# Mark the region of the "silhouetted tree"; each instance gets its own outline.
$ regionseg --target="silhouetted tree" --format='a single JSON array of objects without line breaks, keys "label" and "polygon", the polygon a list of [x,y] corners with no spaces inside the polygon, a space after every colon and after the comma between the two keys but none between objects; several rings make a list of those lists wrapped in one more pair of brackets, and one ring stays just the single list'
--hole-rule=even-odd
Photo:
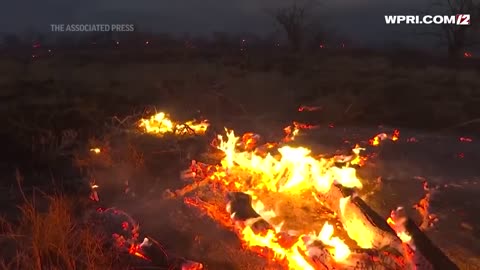
[{"label": "silhouetted tree", "polygon": [[441,32],[434,32],[433,34],[440,38],[441,42],[447,45],[449,57],[458,57],[463,55],[465,49],[478,43],[479,28],[480,22],[480,2],[472,0],[434,0],[432,10],[438,10],[440,14],[450,15],[465,14],[471,14],[470,25],[465,25],[447,24],[441,25]]},{"label": "silhouetted tree", "polygon": [[273,17],[286,33],[287,39],[293,51],[297,51],[301,50],[305,40],[305,31],[308,25],[309,17],[309,12],[312,10],[314,2],[311,1],[306,3],[301,4],[295,1],[292,5],[278,9],[272,13]]}]

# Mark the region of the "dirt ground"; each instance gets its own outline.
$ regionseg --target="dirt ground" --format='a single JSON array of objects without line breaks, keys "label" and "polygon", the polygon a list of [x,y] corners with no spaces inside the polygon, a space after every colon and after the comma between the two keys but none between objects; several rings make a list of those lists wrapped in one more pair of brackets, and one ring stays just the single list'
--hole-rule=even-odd
[{"label": "dirt ground", "polygon": [[[122,131],[146,110],[153,111],[151,104],[181,120],[204,115],[218,132],[225,126],[240,132],[255,131],[269,140],[276,140],[283,135],[283,128],[293,121],[307,122],[319,125],[319,129],[302,136],[299,142],[308,146],[316,153],[333,153],[350,148],[353,143],[365,141],[377,134],[400,128],[401,140],[395,144],[388,143],[367,150],[377,156],[359,173],[367,183],[382,177],[383,189],[366,199],[385,218],[391,209],[403,204],[412,216],[417,215],[411,206],[424,195],[419,176],[438,188],[432,202],[433,211],[439,216],[439,223],[427,234],[463,269],[478,269],[480,228],[478,196],[480,189],[480,174],[474,163],[479,159],[478,114],[480,78],[477,71],[433,66],[419,68],[395,66],[385,57],[360,58],[348,55],[320,56],[298,59],[267,57],[221,57],[208,60],[196,57],[181,57],[151,61],[132,59],[122,62],[122,54],[103,58],[91,53],[88,58],[77,55],[51,58],[25,63],[7,59],[0,62],[1,78],[0,110],[5,122],[0,134],[3,144],[1,168],[4,212],[11,219],[19,215],[15,205],[21,202],[14,177],[16,168],[22,173],[26,190],[34,186],[48,193],[60,185],[69,196],[88,196],[88,176],[95,176],[100,183],[101,204],[124,209],[139,221],[145,233],[161,242],[169,252],[204,263],[208,269],[275,269],[262,258],[243,249],[233,233],[199,214],[180,200],[165,200],[162,195],[166,189],[174,190],[186,184],[179,179],[179,172],[187,168],[190,159],[198,157],[208,145],[208,139],[197,139],[174,143]],[[95,161],[95,166],[79,170],[79,157],[89,156],[87,148],[96,145],[110,149],[109,156]],[[126,180],[133,187],[137,196],[126,198],[122,192]],[[318,110],[311,112],[298,112],[300,105],[319,106]],[[468,142],[461,137],[473,139]]]}]

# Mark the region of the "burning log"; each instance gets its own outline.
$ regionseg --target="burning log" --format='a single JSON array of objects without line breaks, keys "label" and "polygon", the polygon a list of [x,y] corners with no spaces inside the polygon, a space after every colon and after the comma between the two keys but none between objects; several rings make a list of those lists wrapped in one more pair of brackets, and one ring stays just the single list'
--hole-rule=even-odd
[{"label": "burning log", "polygon": [[256,234],[261,233],[274,228],[255,211],[252,206],[252,199],[250,195],[240,192],[231,192],[227,194],[227,211],[230,215],[232,219],[237,222],[243,222],[243,225],[251,227]]},{"label": "burning log", "polygon": [[[325,267],[321,269],[334,269],[333,263],[334,261],[327,249],[319,242],[313,240],[305,239],[308,244],[305,251],[303,251],[296,246],[299,241],[299,237],[283,232],[277,232],[274,227],[259,215],[252,207],[252,199],[250,195],[240,192],[231,192],[227,194],[227,210],[241,231],[246,232],[250,234],[261,235],[265,236],[266,238],[273,237],[277,238],[279,247],[284,248],[291,248],[294,252],[298,252],[310,265],[308,269],[312,268],[312,265],[318,264]],[[263,250],[259,245],[259,248],[266,257],[274,258],[275,255],[270,255],[268,250]]]},{"label": "burning log", "polygon": [[[348,234],[361,248],[371,248],[380,249],[389,246],[399,251],[403,251],[402,242],[397,236],[395,232],[386,222],[381,216],[372,209],[359,197],[355,196],[353,190],[345,188],[339,185],[333,185],[327,193],[318,195],[332,211],[340,214],[340,220]],[[369,235],[361,235],[367,233]]]},{"label": "burning log", "polygon": [[[326,224],[318,236],[314,235],[293,235],[288,232],[280,231],[270,224],[255,211],[252,206],[252,199],[250,195],[240,192],[232,192],[227,195],[227,210],[231,215],[232,219],[239,225],[244,240],[249,241],[249,236],[256,235],[261,235],[263,241],[273,237],[275,240],[272,246],[266,246],[266,248],[278,252],[279,248],[286,250],[286,254],[299,256],[304,259],[296,261],[299,265],[303,265],[304,269],[326,270],[331,269],[372,269],[373,266],[376,269],[406,269],[402,254],[394,250],[390,252],[386,250],[362,249],[354,250],[350,255],[348,260],[339,262],[334,259],[342,254],[334,254],[337,252],[343,252],[335,249],[327,243],[320,240],[322,234],[333,234],[333,226]],[[266,250],[259,247],[261,253],[270,258],[270,256]],[[301,260],[306,264],[301,264]],[[250,245],[250,248],[255,247]]]},{"label": "burning log", "polygon": [[438,248],[434,245],[424,233],[412,220],[407,217],[403,207],[399,207],[395,210],[392,210],[390,216],[387,221],[392,228],[403,242],[407,257],[411,263],[415,265],[417,269],[458,269],[458,267]]},{"label": "burning log", "polygon": [[[428,256],[405,243],[405,236],[389,226],[384,218],[379,215],[355,194],[355,189],[362,189],[362,184],[355,174],[355,169],[348,165],[362,165],[362,160],[359,154],[362,148],[356,146],[349,158],[315,158],[310,155],[310,150],[302,147],[294,148],[287,146],[278,149],[279,155],[259,155],[246,145],[255,145],[254,135],[250,134],[243,137],[243,149],[238,149],[239,137],[235,137],[233,131],[227,131],[227,141],[220,136],[217,148],[226,153],[220,164],[211,175],[197,172],[204,171],[194,162],[191,170],[195,175],[206,176],[201,184],[220,184],[225,190],[236,191],[228,193],[226,209],[230,217],[225,213],[225,218],[230,225],[232,219],[235,224],[235,230],[245,247],[264,255],[273,255],[275,261],[284,262],[289,269],[410,269],[432,269],[433,263],[428,262]],[[340,231],[324,220],[323,226],[319,234],[306,228],[304,223],[300,234],[280,230],[284,223],[271,223],[279,212],[267,210],[257,205],[258,201],[253,205],[251,196],[263,198],[273,192],[276,196],[295,195],[289,199],[301,198],[313,189],[316,190],[315,197],[329,212],[333,213],[334,223]],[[180,190],[177,195],[184,194],[190,190]],[[210,215],[216,220],[222,220],[214,215]],[[397,132],[393,138],[399,138]],[[320,227],[316,224],[314,230]]]},{"label": "burning log", "polygon": [[406,233],[411,236],[414,248],[415,248],[415,253],[420,253],[426,261],[424,263],[432,266],[432,269],[457,270],[459,269],[440,249],[432,243],[432,242],[425,234],[415,223],[412,219],[406,219],[405,225]]}]

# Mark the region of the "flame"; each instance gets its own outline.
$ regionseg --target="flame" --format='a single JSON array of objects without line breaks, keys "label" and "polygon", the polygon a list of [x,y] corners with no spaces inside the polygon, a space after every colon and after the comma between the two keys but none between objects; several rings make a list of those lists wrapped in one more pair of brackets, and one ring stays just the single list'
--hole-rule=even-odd
[{"label": "flame", "polygon": [[394,133],[390,136],[385,133],[381,133],[376,135],[376,136],[369,140],[369,144],[372,146],[376,146],[380,145],[380,142],[385,140],[388,139],[389,139],[394,142],[398,141],[400,136],[400,131],[396,129],[392,132]]},{"label": "flame", "polygon": [[[315,269],[308,261],[304,255],[312,252],[311,245],[315,240],[323,243],[334,261],[341,263],[347,260],[351,253],[350,248],[339,238],[334,236],[334,227],[326,222],[318,234],[314,232],[305,233],[299,236],[287,236],[295,240],[287,245],[283,239],[286,233],[282,232],[283,221],[273,225],[271,220],[277,216],[274,210],[267,209],[263,202],[258,199],[258,194],[265,191],[289,194],[301,194],[306,191],[323,194],[329,191],[333,184],[339,184],[345,187],[361,189],[363,185],[356,175],[356,170],[349,165],[360,164],[366,160],[360,156],[360,152],[365,149],[357,146],[352,150],[356,157],[342,167],[336,167],[335,158],[319,158],[312,156],[310,148],[285,146],[276,149],[277,144],[266,144],[269,151],[260,156],[257,151],[249,151],[255,146],[260,147],[252,132],[237,138],[233,130],[226,130],[226,137],[218,136],[215,146],[225,154],[218,169],[210,175],[209,179],[218,181],[228,188],[249,194],[252,198],[252,208],[273,227],[262,233],[257,233],[249,226],[237,228],[237,232],[245,247],[264,253],[267,249],[272,255],[272,259],[285,262],[289,269]],[[353,230],[361,245],[371,247],[370,235],[365,233],[355,222],[348,226]],[[314,126],[303,126],[297,123],[294,127],[286,127],[292,139],[298,132],[300,128],[310,128]],[[242,175],[248,175],[248,180],[242,180]],[[223,220],[213,213],[212,218]],[[209,212],[210,207],[202,205]],[[273,150],[277,150],[279,154],[273,154]],[[361,229],[354,231],[355,225]],[[235,212],[230,217],[234,218]],[[347,203],[341,199],[341,203]]]},{"label": "flame", "polygon": [[[302,147],[296,147],[284,146],[278,149],[280,156],[274,156],[268,152],[266,156],[260,156],[254,153],[245,151],[241,152],[235,150],[239,138],[235,136],[234,131],[227,131],[227,140],[223,140],[222,136],[218,136],[219,144],[218,148],[224,152],[226,156],[221,163],[224,168],[233,170],[238,168],[255,176],[252,180],[250,186],[246,186],[245,183],[236,182],[243,187],[243,191],[248,190],[262,189],[275,192],[283,192],[300,193],[309,189],[313,188],[322,193],[326,193],[335,182],[345,187],[354,188],[362,188],[362,184],[356,175],[355,169],[351,167],[339,168],[335,166],[335,160],[322,158],[318,159],[312,157],[309,149]],[[228,182],[231,178],[223,178]]]},{"label": "flame", "polygon": [[303,254],[309,254],[309,245],[318,240],[327,246],[327,249],[334,259],[335,261],[340,262],[345,261],[351,253],[350,249],[342,240],[337,237],[333,237],[334,227],[327,222],[326,222],[318,235],[314,232],[296,237],[295,236],[293,244],[285,243],[287,241],[282,241],[282,235],[274,229],[267,230],[266,233],[260,234],[256,234],[249,225],[241,230],[240,234],[244,244],[248,248],[260,248],[259,252],[267,249],[273,252],[271,260],[282,261],[284,260],[289,269],[313,270],[315,269],[307,260]]},{"label": "flame", "polygon": [[[300,251],[306,251],[306,245],[301,239],[297,239],[295,243],[289,247],[286,247],[280,244],[280,236],[273,230],[268,230],[264,235],[257,234],[252,230],[250,226],[246,226],[240,233],[242,239],[247,248],[255,248],[253,247],[262,248],[267,248],[274,253],[272,259],[280,261],[285,260],[287,265],[289,269],[297,269],[314,270],[313,266],[310,265],[303,256]],[[263,251],[261,248],[259,251]]]},{"label": "flame", "polygon": [[365,151],[366,150],[365,148],[361,148],[357,143],[354,148],[352,150],[354,157],[349,163],[353,165],[364,166],[366,161],[367,161],[367,157],[363,156],[360,155],[361,151]]},{"label": "flame", "polygon": [[283,142],[287,142],[294,141],[296,136],[297,136],[300,130],[296,127],[294,125],[293,129],[292,126],[288,126],[284,128],[285,136],[283,140]]},{"label": "flame", "polygon": [[373,146],[377,146],[381,143],[380,142],[384,140],[388,137],[387,134],[383,133],[381,133],[377,135],[373,138],[369,140],[369,144]]},{"label": "flame", "polygon": [[398,130],[394,130],[392,137],[392,141],[396,141],[398,140],[400,135],[400,131]]},{"label": "flame", "polygon": [[129,249],[129,253],[133,255],[143,259],[146,260],[151,260],[143,254],[141,250],[141,245],[135,244],[131,244]]},{"label": "flame", "polygon": [[182,135],[186,133],[193,132],[194,134],[203,135],[206,131],[210,124],[206,120],[202,121],[191,120],[184,123],[177,123],[171,120],[165,112],[159,112],[146,119],[144,118],[140,119],[138,125],[143,131],[150,134],[163,135],[168,133],[172,133],[176,135]]},{"label": "flame", "polygon": [[100,154],[101,153],[101,149],[99,148],[93,148],[89,150],[91,151],[89,152],[92,152],[96,154]]},{"label": "flame", "polygon": [[355,214],[348,211],[349,206],[352,202],[350,196],[343,198],[341,198],[339,203],[340,213],[342,223],[350,238],[354,239],[360,247],[365,248],[373,248],[373,244],[375,237],[372,232],[367,229],[361,220],[357,218]]},{"label": "flame", "polygon": [[404,224],[406,220],[406,218],[404,215],[404,210],[402,207],[398,207],[396,210],[392,210],[390,215],[387,219],[387,224],[395,231],[397,235],[403,243],[408,244],[413,247],[412,237],[407,232]]},{"label": "flame", "polygon": [[334,232],[334,227],[327,222],[326,222],[323,227],[318,236],[318,239],[324,243],[325,244],[334,247],[334,249],[333,256],[336,261],[343,261],[347,259],[351,253],[351,252],[348,246],[341,240],[337,237],[332,237]]},{"label": "flame", "polygon": [[286,142],[294,141],[296,136],[299,134],[300,130],[310,129],[314,129],[318,127],[317,125],[308,124],[306,123],[302,123],[294,121],[293,124],[284,128],[285,136],[283,140],[283,142],[288,143]]}]

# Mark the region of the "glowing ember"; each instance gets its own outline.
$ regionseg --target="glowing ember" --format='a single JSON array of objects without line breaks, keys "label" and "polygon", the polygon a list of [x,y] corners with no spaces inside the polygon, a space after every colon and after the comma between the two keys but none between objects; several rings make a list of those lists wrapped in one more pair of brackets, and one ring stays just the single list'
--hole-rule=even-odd
[{"label": "glowing ember", "polygon": [[298,110],[300,112],[306,111],[310,112],[319,110],[322,108],[319,106],[307,106],[303,105],[299,107]]},{"label": "glowing ember", "polygon": [[177,135],[182,135],[192,133],[198,135],[204,135],[209,125],[208,121],[197,121],[193,120],[182,123],[177,123],[171,120],[165,112],[160,112],[147,119],[140,119],[138,126],[140,128],[145,132],[150,134],[163,135],[169,133]]}]

